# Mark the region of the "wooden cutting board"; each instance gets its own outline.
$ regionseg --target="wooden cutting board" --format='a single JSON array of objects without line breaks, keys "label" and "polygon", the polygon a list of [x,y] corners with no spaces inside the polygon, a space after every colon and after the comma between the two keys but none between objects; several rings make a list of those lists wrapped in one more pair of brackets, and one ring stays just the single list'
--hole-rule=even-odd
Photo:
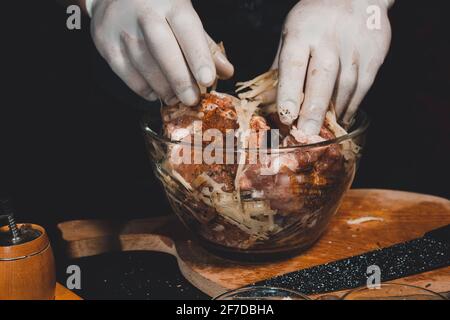
[{"label": "wooden cutting board", "polygon": [[[174,216],[126,221],[105,221],[97,220],[64,222],[58,226],[66,243],[69,256],[74,257],[90,256],[111,251],[149,250],[168,253],[176,257],[182,273],[192,284],[210,296],[215,296],[226,291],[278,275],[348,257],[417,238],[429,231],[450,223],[450,201],[446,199],[427,195],[398,191],[366,189],[355,189],[347,193],[338,212],[333,218],[328,229],[320,240],[310,249],[302,254],[287,260],[260,264],[241,263],[217,257],[209,253],[192,240],[188,232]],[[450,267],[448,267],[402,279],[397,282],[421,286],[437,292],[450,292]],[[373,221],[356,224],[348,223],[366,216],[381,218],[383,221]]]}]

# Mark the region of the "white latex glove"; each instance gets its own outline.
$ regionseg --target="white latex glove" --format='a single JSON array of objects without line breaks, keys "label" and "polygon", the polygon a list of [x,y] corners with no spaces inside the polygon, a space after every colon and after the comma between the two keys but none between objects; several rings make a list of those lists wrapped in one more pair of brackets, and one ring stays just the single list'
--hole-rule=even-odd
[{"label": "white latex glove", "polygon": [[156,100],[159,96],[167,104],[171,105],[179,101],[187,105],[193,105],[197,103],[199,96],[199,89],[198,84],[209,86],[216,80],[216,73],[222,78],[231,77],[234,71],[233,67],[219,49],[217,45],[205,32],[199,18],[192,5],[190,0],[86,0],[86,6],[91,19],[91,31],[96,47],[117,75],[135,92],[148,100]]},{"label": "white latex glove", "polygon": [[[302,0],[290,12],[285,23],[279,52],[273,66],[279,68],[279,81],[277,97],[277,103],[281,121],[289,126],[298,118],[297,127],[308,135],[318,134],[323,123],[326,112],[329,108],[330,102],[334,102],[338,116],[344,124],[350,123],[359,105],[372,85],[378,71],[384,60],[390,46],[391,32],[387,11],[395,0]],[[367,22],[372,14],[370,6],[378,6],[381,16],[379,29],[368,28]]]}]

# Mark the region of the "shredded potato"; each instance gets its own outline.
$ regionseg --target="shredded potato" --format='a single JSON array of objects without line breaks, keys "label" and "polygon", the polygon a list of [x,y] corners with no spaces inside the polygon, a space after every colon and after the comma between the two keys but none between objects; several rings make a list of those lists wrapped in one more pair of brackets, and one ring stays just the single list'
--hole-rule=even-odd
[{"label": "shredded potato", "polygon": [[240,92],[244,90],[249,88],[253,89],[257,87],[264,86],[266,86],[268,82],[269,83],[274,87],[277,85],[278,81],[278,70],[274,69],[267,72],[251,80],[244,82],[240,82],[236,83],[236,88],[237,86],[236,92]]},{"label": "shredded potato", "polygon": [[[319,160],[312,151],[291,153],[272,156],[273,162],[275,183],[280,183],[285,180],[290,189],[286,190],[274,183],[273,190],[254,188],[259,193],[279,192],[276,198],[270,198],[266,195],[260,199],[252,196],[248,199],[242,199],[241,185],[248,172],[247,156],[247,152],[238,152],[238,163],[232,174],[229,168],[218,169],[210,167],[195,171],[196,175],[188,174],[183,177],[183,168],[179,170],[171,166],[170,157],[166,162],[173,179],[185,187],[194,201],[213,209],[215,215],[220,218],[222,224],[211,224],[210,230],[220,233],[226,232],[224,226],[234,225],[249,238],[241,245],[244,249],[262,240],[268,239],[285,228],[279,219],[290,215],[284,212],[285,206],[293,206],[298,213],[308,200],[322,201],[322,193],[327,192],[325,187],[333,186],[333,179],[321,173],[302,173],[298,168],[307,168]],[[252,119],[277,113],[277,106],[274,102],[278,83],[278,70],[271,70],[249,81],[236,83],[238,98],[216,92],[217,78],[212,88],[205,96],[197,109],[180,106],[174,109],[167,118],[169,123],[181,117],[199,117],[199,109],[206,119],[211,113],[217,115],[218,123],[232,121],[237,125],[236,139],[240,147],[244,149],[248,147]],[[289,138],[298,144],[304,144],[324,141],[329,137],[340,137],[348,133],[338,122],[332,104],[325,118],[324,129],[329,136],[303,137],[299,129],[298,136],[291,131],[281,138],[285,139]],[[350,139],[343,142],[336,152],[341,158],[348,160],[359,152],[359,147]],[[220,180],[223,172],[231,176],[232,183],[227,180]],[[314,221],[305,221],[305,225],[312,227],[317,223],[316,217]],[[274,199],[278,202],[282,209],[272,206]],[[294,204],[284,203],[278,198],[287,199]],[[209,90],[201,86],[201,91],[204,95]],[[259,178],[251,177],[250,183],[255,182]],[[222,43],[220,43],[221,52],[225,53]],[[321,170],[328,170],[325,163]],[[244,192],[250,190],[243,185]],[[281,163],[277,168],[275,160]],[[261,98],[270,95],[270,99]]]}]

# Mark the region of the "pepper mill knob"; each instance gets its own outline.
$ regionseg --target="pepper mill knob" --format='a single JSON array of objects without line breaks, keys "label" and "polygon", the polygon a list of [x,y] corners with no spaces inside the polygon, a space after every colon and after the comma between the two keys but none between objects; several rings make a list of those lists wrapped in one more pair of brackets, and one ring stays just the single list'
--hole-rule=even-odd
[{"label": "pepper mill knob", "polygon": [[6,219],[8,223],[9,229],[11,233],[12,238],[11,239],[12,243],[16,244],[20,243],[21,239],[20,231],[17,227],[15,220],[13,211],[9,201],[6,199],[0,199],[0,208],[2,215],[0,215],[0,221],[4,219]]}]

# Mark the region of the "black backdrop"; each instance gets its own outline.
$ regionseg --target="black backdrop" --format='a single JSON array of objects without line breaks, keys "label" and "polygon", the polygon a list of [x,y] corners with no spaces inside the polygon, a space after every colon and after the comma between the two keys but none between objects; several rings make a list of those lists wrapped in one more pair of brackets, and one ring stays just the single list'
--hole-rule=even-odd
[{"label": "black backdrop", "polygon": [[[3,72],[1,107],[0,185],[2,193],[8,193],[13,199],[19,219],[53,225],[56,221],[87,217],[141,217],[170,213],[159,184],[152,175],[139,125],[142,108],[156,108],[139,100],[123,87],[97,54],[89,37],[88,19],[83,20],[83,31],[70,31],[65,28],[66,10],[50,1],[13,1],[2,12],[2,56]],[[442,5],[445,1],[399,1],[391,12],[394,35],[391,51],[372,89],[362,106],[371,116],[372,122],[367,147],[353,187],[399,189],[448,196],[449,163],[450,51],[448,13]],[[224,41],[229,55],[237,70],[236,80],[244,80],[264,71],[270,66],[277,44],[283,18],[295,1],[198,0],[195,4],[206,28],[215,39]]]}]

